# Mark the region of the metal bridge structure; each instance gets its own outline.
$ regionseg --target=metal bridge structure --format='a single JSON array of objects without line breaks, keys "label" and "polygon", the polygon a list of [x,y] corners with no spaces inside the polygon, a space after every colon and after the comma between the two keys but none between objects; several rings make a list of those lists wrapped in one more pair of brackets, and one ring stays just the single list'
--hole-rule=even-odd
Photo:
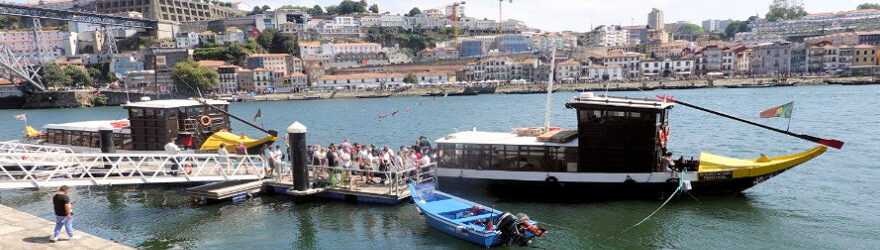
[{"label": "metal bridge structure", "polygon": [[38,74],[41,63],[54,59],[43,56],[39,35],[42,30],[40,19],[46,19],[99,25],[105,41],[102,47],[103,52],[108,55],[118,54],[112,27],[121,27],[141,29],[157,29],[158,22],[154,20],[116,16],[82,11],[56,9],[28,6],[16,3],[0,2],[0,15],[18,16],[32,19],[33,44],[36,54],[29,57],[20,56],[7,45],[0,42],[0,71],[7,80],[14,83],[23,82],[27,83],[28,87],[23,89],[27,92],[41,92],[46,90]]},{"label": "metal bridge structure", "polygon": [[260,180],[265,177],[268,164],[263,158],[257,155],[226,155],[183,153],[175,155],[169,155],[162,152],[138,153],[76,153],[68,148],[23,144],[15,142],[0,143],[0,190],[9,189],[58,187],[63,185],[77,186],[128,185],[170,183],[198,183],[239,180]]}]

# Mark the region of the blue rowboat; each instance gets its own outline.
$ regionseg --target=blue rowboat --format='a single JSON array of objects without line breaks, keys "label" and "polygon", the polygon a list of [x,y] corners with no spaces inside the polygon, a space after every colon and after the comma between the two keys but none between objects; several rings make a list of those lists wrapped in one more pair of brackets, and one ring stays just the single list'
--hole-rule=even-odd
[{"label": "blue rowboat", "polygon": [[436,190],[433,182],[419,184],[409,183],[410,192],[419,212],[423,214],[428,224],[434,228],[461,239],[486,247],[511,244],[526,245],[536,236],[542,236],[546,233],[545,229],[536,226],[536,222],[529,220],[527,216],[521,213],[516,215],[501,211],[473,202]]}]

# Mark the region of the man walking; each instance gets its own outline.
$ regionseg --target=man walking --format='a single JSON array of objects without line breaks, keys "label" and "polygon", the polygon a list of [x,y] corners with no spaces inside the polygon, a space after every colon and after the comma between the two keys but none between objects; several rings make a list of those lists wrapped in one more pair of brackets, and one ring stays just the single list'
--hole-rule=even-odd
[{"label": "man walking", "polygon": [[176,157],[180,151],[179,147],[176,145],[174,136],[173,138],[172,136],[169,141],[164,147],[165,152],[166,152],[171,159],[172,166],[171,167],[171,172],[173,176],[177,176],[178,174],[179,164],[176,158]]},{"label": "man walking", "polygon": [[64,227],[68,235],[71,240],[76,240],[82,238],[79,236],[75,236],[72,225],[73,218],[72,217],[72,208],[71,210],[72,203],[67,195],[69,187],[65,185],[60,187],[59,191],[53,196],[53,202],[54,212],[56,216],[56,223],[53,235],[50,241],[55,243],[58,239],[62,226]]}]

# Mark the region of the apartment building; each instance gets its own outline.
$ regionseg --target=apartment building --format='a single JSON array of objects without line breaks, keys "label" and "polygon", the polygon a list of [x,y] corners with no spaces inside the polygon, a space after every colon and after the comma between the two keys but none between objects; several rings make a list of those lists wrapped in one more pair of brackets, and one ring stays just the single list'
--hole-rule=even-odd
[{"label": "apartment building", "polygon": [[617,65],[591,65],[589,68],[589,79],[595,81],[620,81],[624,80],[624,73],[621,67]]},{"label": "apartment building", "polygon": [[78,33],[73,32],[45,30],[37,33],[37,38],[40,45],[36,46],[34,40],[34,33],[31,31],[0,31],[0,43],[4,43],[8,47],[17,55],[25,57],[36,58],[41,58],[40,61],[50,61],[62,56],[73,56],[77,54],[76,46],[78,39]]},{"label": "apartment building", "polygon": [[582,42],[587,46],[602,47],[613,47],[626,45],[629,38],[628,31],[623,29],[621,26],[613,25],[601,25],[586,34],[586,41]]},{"label": "apartment building", "polygon": [[192,0],[96,0],[94,9],[101,13],[107,13],[111,14],[121,12],[134,11],[143,13],[145,18],[166,21],[172,21],[179,22],[188,21],[211,20],[244,15],[245,12],[237,9],[221,6],[218,4]]},{"label": "apartment building", "polygon": [[277,71],[284,72],[284,74],[291,74],[294,72],[302,72],[302,62],[300,59],[288,54],[280,53],[271,53],[269,54],[254,54],[248,55],[245,61],[245,65],[249,68],[254,69],[259,68],[263,68],[273,72]]},{"label": "apartment building", "polygon": [[556,81],[560,83],[572,83],[577,81],[580,76],[580,62],[571,59],[556,63],[554,72]]},{"label": "apartment building", "polygon": [[491,58],[474,62],[468,63],[463,72],[463,76],[461,80],[466,81],[481,81],[492,80],[507,81],[511,79],[510,69],[511,69],[512,62],[509,58],[503,57],[498,58]]},{"label": "apartment building", "polygon": [[621,71],[624,78],[635,79],[639,78],[640,72],[640,63],[643,59],[644,55],[640,53],[623,51],[624,50],[614,50],[609,52],[606,56],[600,58],[602,65],[608,66],[611,65],[615,65],[619,66]]},{"label": "apartment building", "polygon": [[791,73],[791,48],[792,44],[789,42],[777,42],[773,43],[766,43],[757,45],[753,49],[752,57],[750,59],[750,74],[767,75],[772,76]]}]

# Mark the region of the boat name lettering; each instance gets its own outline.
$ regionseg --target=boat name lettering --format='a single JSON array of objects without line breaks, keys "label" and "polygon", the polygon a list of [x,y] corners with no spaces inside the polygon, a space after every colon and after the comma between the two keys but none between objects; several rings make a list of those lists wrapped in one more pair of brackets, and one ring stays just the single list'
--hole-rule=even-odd
[{"label": "boat name lettering", "polygon": [[733,177],[732,171],[720,171],[716,172],[699,173],[699,180],[717,180],[728,179],[732,179]]}]

